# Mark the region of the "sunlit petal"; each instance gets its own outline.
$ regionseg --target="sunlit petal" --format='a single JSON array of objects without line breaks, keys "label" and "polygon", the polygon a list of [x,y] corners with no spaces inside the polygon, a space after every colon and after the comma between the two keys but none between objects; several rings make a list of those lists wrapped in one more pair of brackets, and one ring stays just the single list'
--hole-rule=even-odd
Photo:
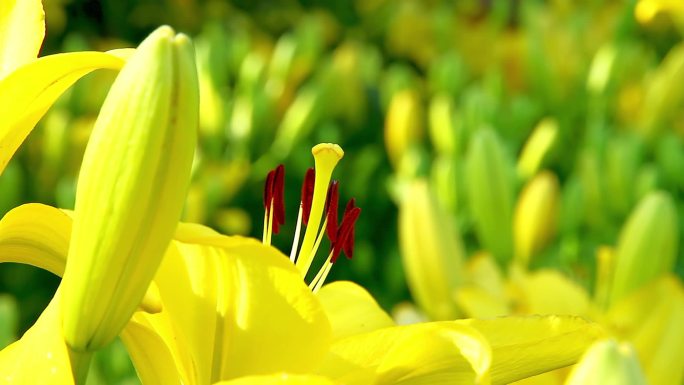
[{"label": "sunlit petal", "polygon": [[0,10],[0,79],[18,67],[36,58],[42,43],[45,32],[45,17],[41,0],[4,0]]},{"label": "sunlit petal", "polygon": [[331,325],[334,339],[342,338],[394,325],[393,321],[385,311],[381,309],[373,297],[362,287],[352,282],[346,281],[336,281],[322,287],[317,296],[324,308]]},{"label": "sunlit petal", "polygon": [[0,122],[0,174],[9,160],[40,119],[59,96],[76,81],[93,70],[102,68],[118,70],[124,65],[127,54],[127,50],[118,50],[113,53],[93,52],[77,52],[51,55],[40,58],[19,68],[0,81],[0,114],[3,118]]}]

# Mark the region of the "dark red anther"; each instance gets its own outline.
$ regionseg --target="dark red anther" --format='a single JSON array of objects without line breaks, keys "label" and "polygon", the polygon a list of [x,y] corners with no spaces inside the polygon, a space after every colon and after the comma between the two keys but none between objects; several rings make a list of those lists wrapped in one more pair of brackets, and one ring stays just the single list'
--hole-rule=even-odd
[{"label": "dark red anther", "polygon": [[351,199],[346,206],[342,221],[338,231],[336,240],[333,244],[333,248],[332,252],[331,261],[333,264],[337,259],[342,250],[348,258],[351,258],[353,254],[353,247],[354,225],[360,214],[361,209],[355,206],[355,200]]},{"label": "dark red anther", "polygon": [[273,233],[278,234],[279,230],[279,226],[285,224],[284,195],[284,167],[281,163],[274,171],[273,184],[273,208],[274,210]]},{"label": "dark red anther", "polygon": [[304,182],[302,186],[301,198],[302,206],[302,219],[304,224],[307,225],[309,218],[312,204],[315,181],[315,172],[313,168],[309,168],[305,175]]},{"label": "dark red anther", "polygon": [[271,204],[271,200],[273,196],[273,184],[275,172],[275,170],[271,170],[267,175],[264,188],[264,207],[267,211],[267,214]]},{"label": "dark red anther", "polygon": [[327,219],[326,233],[331,242],[335,242],[337,234],[338,226],[338,209],[339,191],[338,193],[339,182],[334,180],[333,180],[329,187],[326,199],[325,207],[325,211]]}]

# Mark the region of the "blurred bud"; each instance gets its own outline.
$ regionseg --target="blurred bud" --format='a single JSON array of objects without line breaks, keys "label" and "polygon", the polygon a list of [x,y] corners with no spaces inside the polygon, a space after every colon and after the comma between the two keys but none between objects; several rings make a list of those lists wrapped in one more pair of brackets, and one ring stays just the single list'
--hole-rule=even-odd
[{"label": "blurred bud", "polygon": [[595,301],[602,310],[606,308],[614,272],[615,256],[615,249],[609,246],[599,246],[596,251],[596,277],[594,295]]},{"label": "blurred bud", "polygon": [[567,179],[562,187],[562,193],[560,194],[561,202],[559,221],[560,233],[569,235],[578,231],[581,225],[582,219],[582,187],[577,177],[573,176]]},{"label": "blurred bud", "polygon": [[400,164],[402,156],[407,152],[409,148],[418,143],[422,137],[423,129],[423,108],[418,95],[415,91],[409,90],[405,90],[396,93],[392,98],[386,117],[385,126],[385,144],[390,161],[395,168]]},{"label": "blurred bud", "polygon": [[629,344],[619,344],[612,339],[595,342],[585,353],[579,362],[573,369],[565,383],[567,385],[646,385],[647,383],[634,350]]},{"label": "blurred bud", "polygon": [[682,110],[682,102],[684,99],[684,87],[680,87],[684,82],[684,43],[681,43],[672,48],[648,82],[641,118],[639,122],[639,127],[644,135],[651,136],[661,129],[668,125]]},{"label": "blurred bud", "polygon": [[547,157],[554,145],[558,136],[559,127],[557,121],[550,118],[543,120],[537,125],[525,144],[518,160],[517,167],[518,175],[524,179],[527,179],[534,175],[542,168]]},{"label": "blurred bud", "polygon": [[198,80],[191,41],[183,34],[176,35],[170,27],[161,27],[145,39],[119,74],[108,95],[96,123],[84,157],[77,190],[74,224],[63,285],[63,328],[66,341],[75,351],[94,351],[109,343],[120,333],[143,298],[177,226],[189,182],[198,125]]},{"label": "blurred bud", "polygon": [[581,186],[582,200],[581,214],[584,220],[594,231],[601,230],[605,227],[607,220],[604,210],[604,198],[603,179],[598,154],[594,149],[586,148],[579,154],[578,165],[578,172],[579,182]]},{"label": "blurred bud", "polygon": [[642,156],[641,143],[638,137],[615,136],[610,138],[605,150],[604,165],[604,172],[603,177],[605,192],[610,199],[606,199],[605,203],[610,210],[619,217],[624,217],[635,202],[634,185],[638,175],[639,167],[642,163]]},{"label": "blurred bud", "polygon": [[665,183],[671,188],[684,189],[684,174],[682,171],[684,168],[684,146],[681,139],[673,133],[667,133],[659,137],[656,149],[656,159],[659,169],[662,173]]},{"label": "blurred bud", "polygon": [[447,156],[439,156],[437,159],[433,160],[430,178],[431,184],[434,188],[435,195],[442,206],[450,213],[456,213],[460,195],[459,168],[460,163],[451,157]]},{"label": "blurred bud", "polygon": [[515,257],[516,261],[523,267],[527,266],[531,258],[545,247],[554,237],[557,227],[559,203],[559,184],[555,175],[548,171],[544,171],[529,181],[520,194],[515,211],[514,223]]},{"label": "blurred bud", "polygon": [[430,63],[427,75],[431,94],[443,94],[449,97],[457,97],[466,83],[468,78],[468,69],[459,54],[453,50],[441,55]]},{"label": "blurred bud", "polygon": [[512,173],[512,166],[506,155],[503,145],[494,131],[486,127],[475,132],[470,141],[466,164],[466,178],[467,198],[470,210],[474,218],[477,237],[486,250],[491,252],[502,266],[506,265],[512,255],[513,244],[512,223],[513,199],[514,189]]},{"label": "blurred bud", "polygon": [[587,80],[587,88],[590,93],[597,95],[603,94],[611,78],[611,72],[613,68],[617,54],[615,46],[611,44],[605,44],[596,53],[592,61]]},{"label": "blurred bud", "polygon": [[296,143],[303,137],[307,135],[318,121],[322,113],[324,102],[323,97],[324,93],[320,86],[313,84],[307,84],[299,90],[294,101],[286,111],[278,128],[276,134],[270,153],[277,159],[282,159],[288,155]]},{"label": "blurred bud", "polygon": [[627,220],[620,233],[616,250],[613,278],[609,298],[609,303],[613,303],[643,285],[672,270],[677,253],[678,241],[678,222],[676,208],[670,196],[666,192],[657,191],[649,194],[640,201]]},{"label": "blurred bud", "polygon": [[399,209],[399,237],[404,268],[412,295],[418,304],[431,319],[439,320],[455,319],[459,314],[454,301],[455,291],[462,282],[464,252],[458,232],[452,226],[430,191],[426,181],[419,180],[408,183],[403,192]]},{"label": "blurred bud", "polygon": [[443,94],[438,94],[433,97],[430,103],[429,110],[429,131],[431,142],[437,153],[441,155],[452,156],[456,155],[459,147],[459,137],[454,120],[454,103],[450,96]]},{"label": "blurred bud", "polygon": [[661,179],[659,171],[655,165],[649,163],[641,166],[634,182],[634,199],[637,201],[641,199],[658,188]]}]

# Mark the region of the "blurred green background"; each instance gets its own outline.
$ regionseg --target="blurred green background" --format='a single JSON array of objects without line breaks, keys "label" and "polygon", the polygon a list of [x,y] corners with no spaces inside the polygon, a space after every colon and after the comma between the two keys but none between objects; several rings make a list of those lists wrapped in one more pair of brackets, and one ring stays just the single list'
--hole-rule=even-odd
[{"label": "blurred green background", "polygon": [[[473,211],[468,200],[465,161],[472,134],[488,127],[504,147],[504,161],[510,169],[512,192],[515,197],[526,180],[543,168],[558,176],[561,194],[557,233],[531,265],[556,267],[587,287],[593,287],[596,248],[615,244],[620,227],[639,199],[651,190],[666,190],[675,201],[681,218],[684,189],[684,3],[652,0],[592,1],[359,0],[355,1],[45,0],[47,34],[41,54],[90,49],[102,50],[135,45],[160,24],[167,24],[194,37],[200,70],[201,98],[201,138],[184,220],[204,223],[228,234],[247,234],[260,238],[262,229],[262,185],[268,170],[283,162],[286,167],[286,225],[273,242],[284,252],[290,249],[304,172],[313,165],[310,147],[319,142],[338,142],[347,153],[333,176],[340,181],[341,199],[355,198],[363,211],[357,225],[355,259],[337,263],[329,279],[350,279],[366,287],[386,310],[410,298],[403,273],[397,237],[397,204],[402,194],[402,181],[421,176],[428,178],[440,204],[459,229],[469,255],[485,248],[475,235]],[[72,209],[79,164],[92,125],[115,73],[102,71],[87,76],[61,98],[22,147],[0,178],[0,215],[23,203],[37,201]],[[50,299],[59,279],[40,270],[5,263],[0,266],[0,346],[26,331]],[[106,377],[115,382],[133,381],[125,360],[103,359],[91,381]],[[526,161],[522,161],[525,146],[535,131],[551,132],[550,140]],[[676,269],[681,278],[684,269],[681,248]],[[124,355],[120,344],[103,354]]]}]

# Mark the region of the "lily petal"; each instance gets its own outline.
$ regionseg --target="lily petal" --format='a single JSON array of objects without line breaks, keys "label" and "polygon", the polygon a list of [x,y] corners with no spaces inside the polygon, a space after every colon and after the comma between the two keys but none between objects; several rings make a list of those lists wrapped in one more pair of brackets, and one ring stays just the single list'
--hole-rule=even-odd
[{"label": "lily petal", "polygon": [[459,324],[467,325],[477,330],[484,336],[491,346],[492,351],[491,378],[492,384],[505,384],[528,377],[575,363],[589,346],[604,334],[603,330],[596,324],[575,316],[529,316],[525,317],[506,317],[488,320],[480,320],[474,319],[454,321]]},{"label": "lily petal", "polygon": [[249,376],[227,381],[223,381],[213,385],[268,385],[272,384],[285,385],[334,385],[335,383],[323,377],[310,375],[293,375],[282,373],[284,374],[279,374],[259,376]]},{"label": "lily petal", "polygon": [[0,221],[0,262],[16,262],[28,264],[47,270],[59,276],[63,275],[71,231],[71,220],[67,214],[50,206],[39,204],[26,204],[9,211]]},{"label": "lily petal", "polygon": [[128,50],[118,50],[112,53],[100,52],[75,52],[45,56],[18,68],[0,81],[0,114],[3,118],[0,123],[0,173],[4,170],[9,160],[40,119],[59,96],[75,82],[83,76],[96,69],[120,69],[125,62]]},{"label": "lily petal", "polygon": [[[173,241],[155,278],[163,304],[163,311],[155,315],[141,315],[169,346],[179,371],[189,373],[196,383],[211,383],[247,375],[267,374],[286,370],[295,373],[304,373],[316,367],[328,349],[331,331],[323,308],[302,280],[299,272],[287,258],[275,249],[248,238],[219,236],[198,227],[185,227],[179,230],[185,239],[202,239],[204,244]],[[127,346],[132,356],[150,354],[143,343],[136,346]]]},{"label": "lily petal", "polygon": [[45,17],[41,0],[4,0],[0,10],[0,79],[20,66],[36,58],[40,49],[45,33]]},{"label": "lily petal", "polygon": [[478,331],[466,325],[452,322],[435,322],[431,323],[392,327],[353,336],[336,341],[332,346],[331,351],[319,371],[329,377],[348,384],[425,384],[481,384],[488,383],[488,372],[491,359],[491,354],[488,343]]},{"label": "lily petal", "polygon": [[523,314],[541,314],[574,315],[586,316],[589,311],[590,302],[588,293],[579,285],[556,270],[544,269],[529,273],[512,269],[512,291],[518,305],[518,313]]},{"label": "lily petal", "polygon": [[631,342],[637,352],[649,384],[658,385],[681,383],[684,379],[684,352],[681,348],[684,343],[684,331],[681,327],[684,322],[684,288],[681,281],[673,275],[667,275],[639,289],[632,294],[625,297],[610,309],[607,316],[609,321],[618,335]]},{"label": "lily petal", "polygon": [[21,339],[0,351],[0,381],[18,384],[62,384],[66,385],[74,384],[72,369],[72,359],[68,348],[62,336],[61,326],[59,296],[59,291],[36,322],[24,335]]},{"label": "lily petal", "polygon": [[318,291],[317,296],[324,308],[331,325],[334,339],[338,339],[395,325],[390,316],[380,307],[372,296],[362,287],[352,282],[346,281],[337,281],[324,286]]}]

